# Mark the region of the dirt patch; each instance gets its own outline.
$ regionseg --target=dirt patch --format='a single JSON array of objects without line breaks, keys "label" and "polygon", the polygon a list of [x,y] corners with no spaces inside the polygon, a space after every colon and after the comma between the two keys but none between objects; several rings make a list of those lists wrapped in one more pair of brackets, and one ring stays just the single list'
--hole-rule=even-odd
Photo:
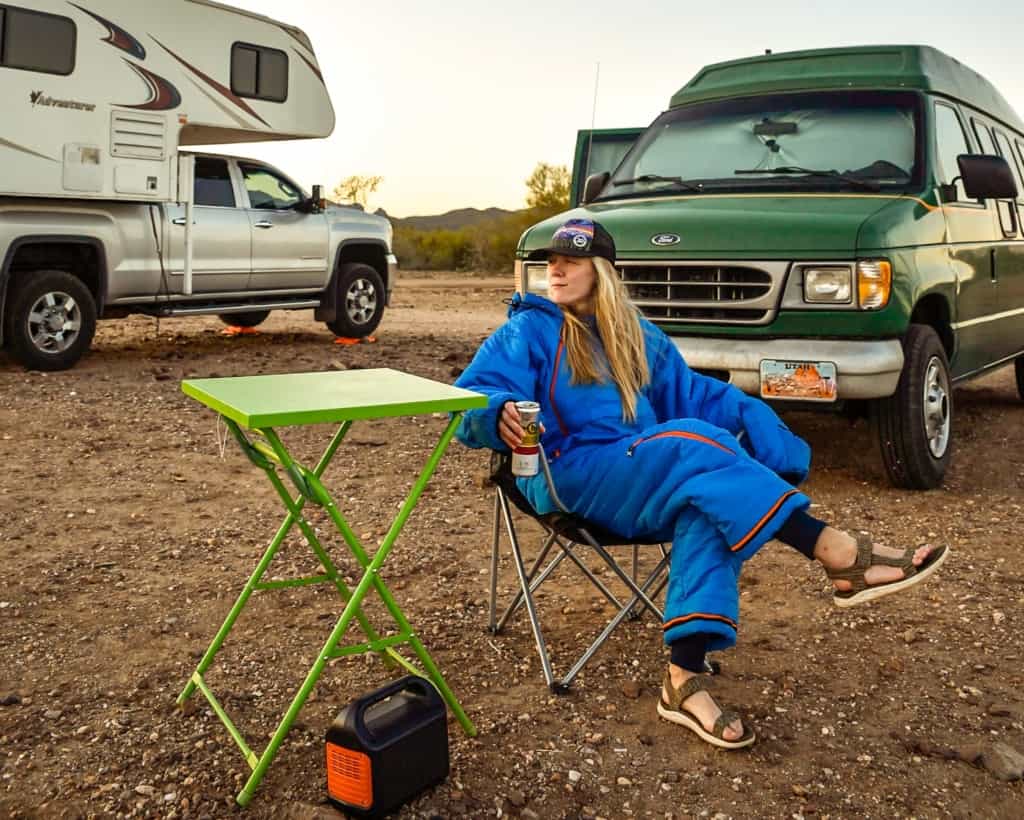
[{"label": "dirt patch", "polygon": [[[1007,370],[957,391],[957,453],[945,488],[924,494],[886,487],[869,428],[829,416],[795,413],[786,419],[815,449],[809,489],[819,516],[894,544],[949,543],[955,552],[937,581],[912,594],[848,612],[834,609],[822,573],[773,543],[748,564],[741,582],[744,620],[738,649],[723,654],[718,690],[755,725],[761,738],[750,753],[718,753],[656,718],[654,705],[665,657],[658,626],[647,619],[623,625],[563,698],[546,691],[527,624],[519,618],[499,637],[484,632],[492,499],[480,484],[487,456],[453,444],[388,563],[386,579],[481,732],[470,740],[451,721],[452,777],[403,811],[402,816],[647,817],[1018,817],[1024,783],[1001,781],[979,765],[997,741],[1024,751],[1024,575],[1019,564],[1024,524],[1024,409]],[[214,415],[179,392],[182,378],[386,366],[449,382],[504,316],[508,280],[448,274],[403,276],[375,343],[339,348],[309,313],[274,313],[257,336],[225,337],[216,319],[103,322],[92,353],[72,372],[30,374],[0,358],[3,472],[0,483],[0,817],[224,817],[249,769],[202,699],[183,714],[173,702],[282,518],[272,489],[219,428]],[[337,596],[322,586],[254,595],[208,679],[253,746],[261,749],[340,610]],[[378,541],[445,420],[429,417],[358,424],[325,478],[361,539]],[[331,718],[350,697],[384,684],[390,674],[379,662],[333,661],[246,813],[252,818],[324,816],[322,737]],[[609,614],[566,570],[540,597],[556,665]],[[270,571],[274,577],[316,572],[307,547],[293,536]],[[307,464],[314,461],[332,431],[318,427],[287,433],[286,442]],[[357,566],[331,538],[333,557],[351,579]],[[370,605],[371,617],[384,627],[383,607]],[[514,589],[507,561],[500,589]]]}]

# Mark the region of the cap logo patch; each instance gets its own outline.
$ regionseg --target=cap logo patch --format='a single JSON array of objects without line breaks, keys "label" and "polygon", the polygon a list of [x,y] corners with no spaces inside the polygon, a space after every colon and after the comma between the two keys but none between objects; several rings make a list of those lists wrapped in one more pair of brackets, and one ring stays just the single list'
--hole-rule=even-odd
[{"label": "cap logo patch", "polygon": [[583,249],[587,247],[588,243],[588,238],[581,234],[577,234],[572,237],[572,243],[575,247]]}]

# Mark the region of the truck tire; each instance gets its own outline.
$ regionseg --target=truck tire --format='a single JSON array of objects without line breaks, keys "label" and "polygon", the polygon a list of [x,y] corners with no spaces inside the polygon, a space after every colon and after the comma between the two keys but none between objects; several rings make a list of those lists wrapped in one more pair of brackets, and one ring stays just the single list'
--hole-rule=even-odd
[{"label": "truck tire", "polygon": [[930,326],[913,324],[903,340],[904,364],[896,391],[892,396],[874,401],[872,408],[883,463],[893,486],[909,489],[931,489],[940,485],[950,460],[952,448],[953,401],[948,362],[944,349],[936,332]]},{"label": "truck tire", "polygon": [[380,323],[383,314],[386,293],[383,282],[378,272],[371,266],[361,263],[345,263],[339,269],[336,281],[337,295],[337,310],[335,320],[324,323],[336,336],[358,338],[371,334]]},{"label": "truck tire", "polygon": [[1017,388],[1020,399],[1024,399],[1024,355],[1016,357],[1015,364],[1015,371]]},{"label": "truck tire", "polygon": [[244,327],[256,327],[268,318],[270,310],[254,310],[245,312],[218,314],[217,316],[223,323],[229,326]]},{"label": "truck tire", "polygon": [[9,299],[6,318],[8,339],[13,357],[27,369],[45,371],[56,371],[68,369],[76,363],[90,346],[96,327],[96,307],[94,298],[84,283],[72,274],[57,269],[25,273],[15,282]]}]

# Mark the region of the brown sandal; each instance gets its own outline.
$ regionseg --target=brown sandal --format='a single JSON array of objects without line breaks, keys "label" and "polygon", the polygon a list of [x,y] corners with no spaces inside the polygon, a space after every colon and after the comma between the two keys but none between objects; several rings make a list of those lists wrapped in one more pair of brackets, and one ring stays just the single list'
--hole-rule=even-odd
[{"label": "brown sandal", "polygon": [[[833,600],[838,607],[850,607],[886,596],[914,586],[927,579],[945,560],[950,550],[945,546],[933,549],[921,565],[915,566],[912,560],[915,550],[908,549],[897,559],[874,553],[874,545],[870,538],[864,535],[857,535],[857,555],[853,566],[839,569],[825,569],[829,580],[846,580],[852,585],[850,590],[835,590]],[[898,580],[873,584],[867,584],[864,573],[873,566],[890,566],[902,569],[904,576]]]},{"label": "brown sandal", "polygon": [[[743,735],[735,740],[725,740],[723,735],[726,728],[741,717],[735,711],[723,710],[709,733],[694,714],[682,705],[687,699],[699,691],[708,689],[708,678],[703,675],[696,675],[687,680],[677,689],[672,686],[670,674],[666,672],[663,689],[657,708],[659,716],[666,720],[688,728],[709,744],[726,749],[738,749],[752,745],[756,738],[755,733],[743,723]],[[669,692],[669,703],[664,700],[664,692]]]}]

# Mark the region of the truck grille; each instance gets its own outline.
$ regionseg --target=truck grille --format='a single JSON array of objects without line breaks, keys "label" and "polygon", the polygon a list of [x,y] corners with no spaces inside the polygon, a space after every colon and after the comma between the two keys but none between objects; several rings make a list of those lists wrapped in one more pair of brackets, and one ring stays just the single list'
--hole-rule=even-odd
[{"label": "truck grille", "polygon": [[767,324],[774,318],[787,265],[782,262],[750,262],[741,264],[722,262],[679,262],[656,264],[620,261],[618,267],[631,299],[649,319],[655,322],[707,322],[745,324]]}]

